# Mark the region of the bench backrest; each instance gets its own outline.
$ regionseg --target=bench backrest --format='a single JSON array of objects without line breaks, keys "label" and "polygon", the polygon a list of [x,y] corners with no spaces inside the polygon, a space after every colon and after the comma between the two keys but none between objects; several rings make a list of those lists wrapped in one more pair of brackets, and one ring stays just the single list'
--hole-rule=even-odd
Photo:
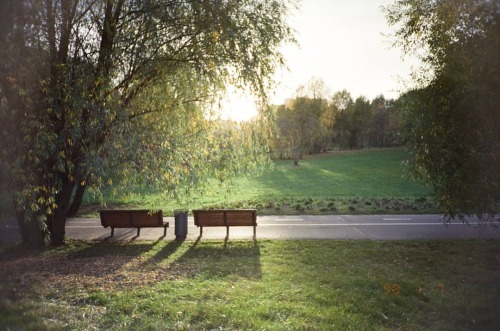
[{"label": "bench backrest", "polygon": [[215,210],[193,210],[194,221],[196,226],[257,226],[256,217],[256,209],[217,209]]},{"label": "bench backrest", "polygon": [[152,212],[148,210],[101,210],[100,213],[101,225],[104,227],[112,226],[110,227],[154,227],[163,225],[163,218],[161,210]]}]

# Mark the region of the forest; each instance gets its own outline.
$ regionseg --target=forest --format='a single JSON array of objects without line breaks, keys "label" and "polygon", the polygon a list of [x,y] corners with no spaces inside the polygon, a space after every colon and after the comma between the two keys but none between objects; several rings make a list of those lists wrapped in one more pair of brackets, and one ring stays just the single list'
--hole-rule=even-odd
[{"label": "forest", "polygon": [[327,97],[325,93],[318,93],[314,86],[324,86],[322,80],[313,78],[301,92],[305,94],[286,100],[285,104],[274,106],[277,129],[277,133],[271,143],[273,159],[294,159],[296,163],[303,155],[321,153],[331,150],[341,150],[403,146],[401,131],[403,127],[403,117],[401,108],[398,100],[386,100],[382,94],[371,101],[362,96],[354,99],[348,91],[344,90],[336,92],[331,97]]}]

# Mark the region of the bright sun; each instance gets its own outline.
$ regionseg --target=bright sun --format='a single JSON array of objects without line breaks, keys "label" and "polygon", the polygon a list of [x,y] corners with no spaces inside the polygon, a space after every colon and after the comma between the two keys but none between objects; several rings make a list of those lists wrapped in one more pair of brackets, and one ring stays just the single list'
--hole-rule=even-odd
[{"label": "bright sun", "polygon": [[230,91],[228,95],[221,105],[221,119],[229,119],[240,122],[250,120],[258,114],[256,103],[254,97],[243,93],[234,91]]}]

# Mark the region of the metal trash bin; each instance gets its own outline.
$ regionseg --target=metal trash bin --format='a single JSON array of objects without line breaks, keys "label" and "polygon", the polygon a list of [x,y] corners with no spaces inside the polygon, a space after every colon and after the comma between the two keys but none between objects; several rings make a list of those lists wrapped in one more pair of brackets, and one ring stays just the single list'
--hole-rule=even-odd
[{"label": "metal trash bin", "polygon": [[181,241],[185,240],[187,236],[188,222],[188,210],[174,210],[175,228],[175,236],[176,236],[175,240],[177,241]]}]

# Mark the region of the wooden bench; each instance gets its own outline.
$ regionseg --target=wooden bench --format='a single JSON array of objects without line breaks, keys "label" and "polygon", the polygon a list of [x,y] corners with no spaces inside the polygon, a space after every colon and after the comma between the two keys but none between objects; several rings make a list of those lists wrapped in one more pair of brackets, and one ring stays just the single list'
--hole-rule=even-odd
[{"label": "wooden bench", "polygon": [[229,236],[229,226],[253,226],[253,237],[256,238],[256,228],[257,224],[256,217],[256,209],[208,209],[206,210],[193,210],[194,222],[196,226],[200,227],[200,238],[203,232],[203,227],[210,227],[225,226],[227,230],[226,235],[227,239]]},{"label": "wooden bench", "polygon": [[100,210],[100,214],[101,224],[104,228],[111,227],[111,237],[113,237],[115,228],[137,228],[137,238],[140,234],[140,228],[147,227],[164,227],[164,232],[163,237],[165,237],[168,226],[169,228],[169,223],[163,221],[162,210],[152,212],[148,210]]}]

